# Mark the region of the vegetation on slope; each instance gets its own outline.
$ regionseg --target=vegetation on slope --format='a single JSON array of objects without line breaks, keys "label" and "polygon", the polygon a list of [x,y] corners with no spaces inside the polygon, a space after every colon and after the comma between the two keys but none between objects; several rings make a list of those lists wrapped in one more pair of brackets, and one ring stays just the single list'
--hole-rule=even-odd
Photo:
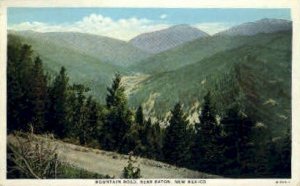
[{"label": "vegetation on slope", "polygon": [[[215,36],[202,38],[186,43],[175,48],[169,50],[150,57],[141,61],[140,63],[134,64],[129,67],[129,69],[138,72],[142,72],[148,74],[154,74],[169,71],[175,70],[190,64],[196,63],[202,60],[202,59],[210,57],[217,53],[228,50],[240,47],[244,45],[268,45],[272,40],[283,37],[290,37],[291,33],[289,30],[285,32],[281,32],[268,34],[259,34],[252,36]],[[290,46],[288,44],[284,46]]]},{"label": "vegetation on slope", "polygon": [[[275,105],[281,115],[284,112],[290,113],[290,48],[277,47],[278,43],[291,38],[282,38],[277,38],[269,42],[270,46],[250,45],[217,54],[186,67],[147,78],[141,90],[153,91],[160,90],[157,94],[167,101],[187,102],[186,95],[190,95],[189,99],[198,99],[197,95],[204,97],[201,112],[196,107],[198,121],[189,123],[186,118],[187,114],[181,104],[170,104],[169,109],[165,107],[157,108],[160,113],[170,110],[175,105],[166,123],[166,128],[160,126],[161,120],[154,122],[143,115],[142,105],[136,112],[129,107],[124,85],[122,83],[120,74],[116,74],[112,84],[107,90],[106,105],[99,103],[88,94],[89,89],[84,85],[76,83],[71,84],[66,68],[62,67],[57,75],[53,79],[49,79],[43,68],[42,60],[34,55],[30,45],[8,44],[8,133],[18,130],[28,131],[28,126],[33,125],[37,133],[44,133],[51,132],[58,138],[63,139],[68,138],[82,145],[94,145],[100,148],[125,154],[132,151],[138,155],[151,158],[194,169],[232,177],[290,177],[290,139],[289,121],[280,121],[288,127],[274,129],[260,118],[275,117],[274,112],[259,112]],[[280,133],[280,137],[269,132],[271,130]],[[217,153],[212,149],[223,149],[222,153]],[[206,133],[206,138],[196,136]],[[177,97],[167,97],[171,93]],[[147,97],[145,92],[140,98]],[[288,116],[280,115],[281,119]],[[143,101],[135,104],[141,105]],[[275,95],[276,98],[268,98]]]},{"label": "vegetation on slope", "polygon": [[44,49],[36,46],[35,48],[35,44],[42,43],[44,44],[44,46],[49,44],[62,47],[73,51],[98,60],[102,62],[117,66],[126,66],[134,64],[147,57],[150,56],[148,53],[135,47],[131,44],[127,42],[112,38],[84,33],[70,32],[54,32],[42,33],[30,31],[9,31],[13,34],[22,37],[26,43],[31,44],[35,50],[39,53]]},{"label": "vegetation on slope", "polygon": [[[212,91],[221,113],[234,102],[232,93],[237,91],[245,96],[245,103],[243,103],[247,109],[247,112],[260,121],[267,124],[273,129],[276,134],[278,130],[285,129],[290,122],[291,104],[290,106],[291,94],[291,46],[287,44],[282,46],[281,43],[290,43],[291,39],[286,33],[279,36],[264,45],[248,45],[227,51],[218,53],[211,57],[202,60],[197,63],[172,71],[158,74],[149,78],[142,82],[142,87],[132,95],[130,97],[130,103],[134,105],[147,102],[153,94],[158,95],[153,100],[154,104],[151,110],[154,115],[160,115],[164,118],[170,107],[180,100],[187,106],[192,105],[201,100],[208,90]],[[286,126],[281,124],[286,122]]]},{"label": "vegetation on slope", "polygon": [[74,50],[67,45],[63,45],[46,41],[41,39],[33,39],[24,37],[17,35],[12,34],[8,36],[9,43],[16,43],[20,46],[20,43],[28,43],[32,45],[32,49],[40,56],[44,63],[45,68],[50,75],[54,76],[60,69],[62,65],[67,68],[70,75],[70,81],[87,85],[91,90],[91,94],[95,96],[99,100],[104,101],[106,95],[102,92],[106,90],[107,85],[111,83],[111,79],[116,72],[120,72],[126,75],[126,70],[119,66],[104,62],[98,58],[94,57],[78,51]]}]

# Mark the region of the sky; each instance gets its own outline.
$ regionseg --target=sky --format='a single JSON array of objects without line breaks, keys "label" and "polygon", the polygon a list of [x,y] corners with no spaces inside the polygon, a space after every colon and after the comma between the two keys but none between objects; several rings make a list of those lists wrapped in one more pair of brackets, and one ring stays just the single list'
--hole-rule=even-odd
[{"label": "sky", "polygon": [[214,34],[220,31],[225,30],[231,27],[242,23],[254,21],[265,18],[273,18],[290,20],[290,9],[207,9],[200,8],[190,9],[162,8],[8,8],[8,29],[15,30],[29,30],[41,32],[80,32],[106,36],[126,41],[142,33],[164,29],[174,25],[183,24],[188,24],[208,33],[209,34]]}]

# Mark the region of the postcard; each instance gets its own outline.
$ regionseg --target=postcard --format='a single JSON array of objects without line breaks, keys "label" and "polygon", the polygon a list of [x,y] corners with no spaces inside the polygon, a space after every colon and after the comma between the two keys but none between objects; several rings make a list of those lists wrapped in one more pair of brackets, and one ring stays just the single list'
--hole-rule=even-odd
[{"label": "postcard", "polygon": [[18,1],[12,2],[3,0],[0,4],[1,15],[1,110],[1,186],[20,185],[255,185],[300,185],[299,117],[300,95],[299,76],[300,26],[300,3],[296,1],[273,0],[265,1],[164,1],[82,1]]}]

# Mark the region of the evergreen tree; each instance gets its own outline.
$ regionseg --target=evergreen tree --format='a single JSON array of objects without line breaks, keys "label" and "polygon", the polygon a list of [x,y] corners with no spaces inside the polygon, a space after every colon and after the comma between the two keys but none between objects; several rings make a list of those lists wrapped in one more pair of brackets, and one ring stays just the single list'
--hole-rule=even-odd
[{"label": "evergreen tree", "polygon": [[102,147],[108,150],[117,150],[124,153],[129,151],[129,149],[126,149],[125,140],[125,136],[130,129],[133,122],[133,116],[132,112],[128,109],[126,96],[124,87],[121,84],[121,78],[120,74],[116,74],[113,83],[111,87],[106,90],[108,90],[108,94],[106,98],[106,104],[109,112],[107,116],[106,120],[102,129],[102,134],[101,141]]},{"label": "evergreen tree", "polygon": [[269,143],[269,139],[271,142],[271,137],[270,135],[271,133],[265,124],[259,122],[253,127],[252,132],[252,137],[251,141],[253,141],[253,145],[249,145],[248,151],[247,170],[242,171],[247,174],[259,175],[263,176],[267,174],[268,170],[268,148],[265,147],[270,147],[273,145]]},{"label": "evergreen tree", "polygon": [[34,128],[35,132],[40,133],[44,131],[45,125],[44,127],[45,119],[46,108],[47,96],[47,88],[48,90],[47,83],[47,78],[45,74],[44,75],[44,71],[41,59],[37,57],[34,62],[34,67],[33,65],[32,72],[31,83],[28,85],[29,87],[28,99],[30,100],[32,107],[30,108],[32,113],[32,120],[31,122]]},{"label": "evergreen tree", "polygon": [[248,155],[250,154],[251,143],[254,143],[251,139],[252,130],[254,123],[250,118],[242,115],[239,111],[238,105],[230,109],[229,109],[226,115],[221,122],[224,127],[225,136],[224,140],[226,161],[224,162],[226,168],[231,170],[230,174],[236,176],[240,176],[247,167],[247,162],[249,159]]},{"label": "evergreen tree", "polygon": [[149,141],[148,138],[148,132],[149,132],[147,127],[147,122],[146,122],[144,117],[143,110],[142,106],[139,106],[135,114],[135,117],[136,129],[138,133],[138,139],[139,143],[137,145],[137,151],[135,151],[135,154],[139,154],[145,156],[147,156],[148,148],[147,146]]},{"label": "evergreen tree", "polygon": [[162,130],[160,126],[159,122],[155,122],[157,123],[154,123],[153,128],[153,135],[154,143],[153,147],[154,151],[154,155],[153,157],[158,160],[162,160],[163,159],[162,148],[162,142],[163,140],[162,135],[163,137],[162,132]]},{"label": "evergreen tree", "polygon": [[268,164],[267,173],[267,174],[273,176],[277,176],[279,171],[281,167],[279,166],[281,166],[279,162],[280,162],[280,152],[278,148],[278,144],[270,137],[270,138],[267,143],[267,149],[266,147],[267,153],[266,152]]},{"label": "evergreen tree", "polygon": [[158,122],[154,123],[153,124],[150,117],[148,120],[143,123],[145,123],[143,127],[141,128],[139,133],[142,146],[141,154],[147,158],[156,159],[162,160],[162,132]]},{"label": "evergreen tree", "polygon": [[65,137],[67,133],[67,129],[69,124],[68,121],[69,114],[68,112],[69,108],[68,103],[68,91],[69,87],[68,83],[69,79],[66,73],[66,68],[62,67],[59,73],[56,77],[49,91],[49,98],[50,104],[48,108],[47,119],[47,129],[52,132],[56,135],[61,138]]},{"label": "evergreen tree", "polygon": [[17,129],[25,130],[25,131],[29,129],[29,125],[33,125],[35,132],[39,133],[43,131],[45,108],[46,97],[47,87],[47,80],[43,69],[42,62],[38,56],[35,60],[34,64],[32,59],[33,53],[31,46],[27,45],[21,45],[21,43],[13,39],[13,41],[9,40],[8,47],[8,57],[7,80],[8,106],[8,130],[11,131]]},{"label": "evergreen tree", "polygon": [[142,127],[144,127],[144,121],[145,123],[144,118],[143,110],[142,106],[139,106],[136,112],[136,113],[135,117],[136,116],[135,120],[137,124],[138,124]]},{"label": "evergreen tree", "polygon": [[283,141],[281,151],[281,171],[280,176],[283,177],[287,178],[291,178],[291,148],[292,150],[291,141],[291,132],[289,127],[283,137]]},{"label": "evergreen tree", "polygon": [[125,89],[121,84],[121,75],[118,73],[116,73],[115,76],[113,83],[111,87],[107,88],[108,94],[106,98],[106,104],[109,110],[110,109],[116,109],[114,108],[121,109],[125,109],[125,107],[127,104],[127,99],[125,93]]},{"label": "evergreen tree", "polygon": [[32,60],[32,56],[33,52],[30,45],[22,45],[21,49],[20,50],[20,54],[18,60],[16,64],[16,68],[17,74],[14,74],[17,76],[18,84],[20,85],[20,89],[22,92],[22,96],[19,101],[19,103],[18,103],[20,107],[18,108],[19,112],[19,117],[21,125],[20,129],[24,130],[28,130],[29,125],[32,121],[33,114],[32,111],[32,102],[28,99],[29,97],[30,90],[28,85],[30,85],[32,79],[31,74],[33,64]]},{"label": "evergreen tree", "polygon": [[195,141],[193,145],[193,159],[194,167],[197,169],[209,171],[218,172],[220,164],[222,160],[222,147],[220,143],[221,139],[221,132],[220,125],[217,124],[215,109],[211,101],[211,95],[209,91],[205,96],[204,99],[203,107],[200,114],[199,119],[200,123],[195,123]]},{"label": "evergreen tree", "polygon": [[87,141],[97,140],[100,135],[100,131],[103,124],[103,118],[102,109],[97,103],[95,100],[94,101],[90,95],[87,100],[86,106],[87,110],[86,130],[87,132]]},{"label": "evergreen tree", "polygon": [[72,114],[73,112],[72,120],[72,124],[75,131],[73,132],[76,137],[78,137],[81,145],[85,145],[87,141],[87,125],[86,127],[87,119],[87,109],[85,103],[86,105],[86,98],[84,94],[84,93],[88,91],[83,85],[79,84],[74,84],[72,87],[73,92],[74,90],[75,95],[75,99],[73,103],[73,109]]},{"label": "evergreen tree", "polygon": [[172,111],[172,116],[169,122],[169,126],[166,128],[166,132],[164,140],[163,149],[164,157],[166,162],[180,166],[182,166],[188,162],[188,156],[190,148],[187,141],[187,131],[188,123],[187,118],[182,109],[181,103],[177,103]]},{"label": "evergreen tree", "polygon": [[130,128],[124,136],[124,139],[123,144],[119,151],[126,153],[131,151],[135,154],[136,154],[140,155],[142,152],[142,145],[139,134],[140,130],[140,127],[135,123],[133,124],[132,124]]},{"label": "evergreen tree", "polygon": [[23,125],[25,124],[21,122],[21,113],[23,109],[24,111],[24,106],[22,103],[22,99],[24,95],[24,94],[21,87],[20,82],[18,78],[18,71],[15,66],[15,61],[12,61],[8,59],[7,76],[7,117],[8,125],[7,127],[9,132],[20,129],[25,128]]},{"label": "evergreen tree", "polygon": [[285,133],[283,137],[279,137],[271,139],[269,141],[267,145],[268,169],[268,176],[283,178],[290,178],[291,176],[291,136],[290,129],[288,129]]},{"label": "evergreen tree", "polygon": [[[15,77],[11,76],[9,77],[8,75],[8,80],[7,87],[8,85],[7,92],[7,97],[8,95],[7,104],[7,121],[8,125],[7,126],[8,132],[12,132],[12,131],[25,128],[24,125],[25,124],[21,122],[21,113],[24,109],[22,104],[21,101],[23,97],[23,93],[18,80]],[[7,71],[11,71],[7,73],[12,73],[13,70],[9,70]]]}]

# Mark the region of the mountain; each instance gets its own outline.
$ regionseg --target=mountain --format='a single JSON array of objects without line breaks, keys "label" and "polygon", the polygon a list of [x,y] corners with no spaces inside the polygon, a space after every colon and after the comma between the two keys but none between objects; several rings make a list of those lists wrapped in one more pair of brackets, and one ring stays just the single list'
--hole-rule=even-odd
[{"label": "mountain", "polygon": [[[10,33],[8,36],[8,43],[16,43],[17,45],[24,44],[28,44],[32,46],[32,48],[36,55],[39,55],[42,60],[46,70],[52,75],[54,75],[59,72],[59,70],[63,65],[66,69],[72,83],[80,83],[85,85],[91,89],[91,92],[98,100],[105,101],[106,87],[111,84],[114,73],[119,72],[123,74],[127,74],[127,72],[122,66],[118,66],[110,63],[105,62],[98,58],[87,54],[75,48],[68,45],[62,41],[60,42],[56,39],[52,42],[42,37],[27,37],[17,33]],[[43,34],[37,34],[37,36],[43,36]],[[31,35],[36,33],[30,33]]]},{"label": "mountain", "polygon": [[149,57],[136,64],[129,66],[128,70],[129,69],[133,71],[140,72],[148,74],[156,74],[176,70],[185,66],[191,64],[198,62],[205,58],[212,56],[216,53],[232,49],[237,48],[246,44],[249,45],[255,45],[258,43],[264,45],[277,38],[282,33],[276,33],[270,34],[262,33],[252,36],[234,36],[220,35],[216,35],[209,37],[200,38],[189,42],[169,50]]},{"label": "mountain", "polygon": [[159,53],[168,50],[186,42],[191,41],[198,38],[210,36],[208,34],[196,28],[183,24],[182,25],[178,25],[165,29],[153,32],[141,34],[130,40],[130,43],[134,45],[136,47],[150,53]]},{"label": "mountain", "polygon": [[128,66],[119,65],[103,61],[96,56],[92,56],[82,50],[60,41],[53,42],[41,37],[26,37],[13,32],[9,36],[9,42],[15,40],[32,45],[33,49],[40,55],[47,70],[51,72],[57,72],[61,66],[65,66],[72,82],[82,83],[91,88],[91,93],[104,104],[106,92],[106,87],[110,85],[114,73],[118,71],[125,76],[124,81],[129,98],[129,103],[132,108],[143,105],[147,116],[156,115],[161,118],[165,117],[176,102],[181,101],[190,115],[196,113],[195,118],[198,115],[203,97],[209,89],[213,92],[215,102],[221,113],[238,98],[245,107],[245,112],[257,121],[269,126],[277,134],[290,124],[291,110],[291,30],[272,33],[262,33],[254,35],[239,36],[218,35],[196,39],[159,54],[154,55]]},{"label": "mountain", "polygon": [[280,31],[291,30],[292,28],[292,22],[287,20],[279,19],[272,19],[264,18],[266,19],[262,19],[255,22],[250,22],[235,26],[227,30],[217,33],[217,35],[226,35],[230,36],[243,35],[254,35],[260,33],[272,33]]},{"label": "mountain", "polygon": [[44,33],[29,31],[11,31],[9,32],[19,36],[22,36],[26,41],[35,43],[40,42],[44,43],[46,45],[56,45],[62,47],[68,48],[78,53],[92,57],[100,61],[114,65],[121,66],[127,66],[136,63],[145,58],[149,56],[149,54],[131,45],[130,43],[123,41],[107,37],[82,33],[70,32],[50,32]]},{"label": "mountain", "polygon": [[[202,99],[209,89],[214,97],[214,101],[220,113],[224,113],[225,109],[236,101],[240,102],[244,107],[245,114],[249,115],[257,121],[266,125],[276,134],[286,131],[286,128],[290,125],[291,113],[291,32],[279,32],[281,33],[265,34],[252,36],[251,42],[229,50],[219,52],[211,56],[201,60],[193,64],[185,66],[176,70],[157,74],[147,78],[138,84],[139,89],[134,91],[130,97],[130,104],[135,105],[143,103],[144,108],[149,110],[145,112],[164,118],[177,101],[181,101],[191,116],[194,113],[198,114],[200,110]],[[261,37],[264,36],[265,40]]]}]

